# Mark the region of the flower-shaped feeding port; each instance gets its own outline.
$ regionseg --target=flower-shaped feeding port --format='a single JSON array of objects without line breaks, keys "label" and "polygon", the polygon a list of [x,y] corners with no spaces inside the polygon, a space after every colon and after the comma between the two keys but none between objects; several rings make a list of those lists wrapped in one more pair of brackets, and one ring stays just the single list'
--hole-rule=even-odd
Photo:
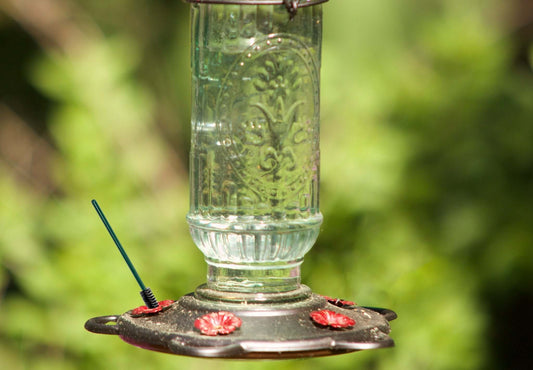
[{"label": "flower-shaped feeding port", "polygon": [[328,296],[323,296],[329,303],[341,308],[352,308],[356,306],[356,303],[351,301],[344,300],[336,298],[332,298]]},{"label": "flower-shaped feeding port", "polygon": [[324,327],[328,327],[336,329],[344,329],[353,327],[357,322],[349,317],[335,312],[330,310],[321,310],[317,311],[311,312],[310,317],[315,323],[320,325]]},{"label": "flower-shaped feeding port", "polygon": [[140,306],[136,308],[131,311],[131,316],[136,317],[153,314],[158,313],[164,310],[169,308],[174,302],[173,300],[165,300],[159,302],[157,307],[153,308],[150,308],[146,306]]},{"label": "flower-shaped feeding port", "polygon": [[240,319],[231,312],[219,311],[221,312],[214,312],[203,316],[195,320],[194,326],[204,335],[210,336],[225,335],[230,334],[240,327],[242,323],[241,319]]}]

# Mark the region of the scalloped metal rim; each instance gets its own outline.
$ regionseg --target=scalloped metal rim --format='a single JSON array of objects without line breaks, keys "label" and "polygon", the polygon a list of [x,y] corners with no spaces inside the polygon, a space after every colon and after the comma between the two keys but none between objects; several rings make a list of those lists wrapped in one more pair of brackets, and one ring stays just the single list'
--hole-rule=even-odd
[{"label": "scalloped metal rim", "polygon": [[331,337],[308,341],[277,342],[261,341],[246,341],[219,347],[192,347],[177,339],[171,340],[169,347],[173,353],[178,354],[195,357],[218,358],[279,359],[283,359],[309,357],[316,357],[348,353],[358,351],[385,348],[395,346],[392,339],[378,343],[359,343],[338,341]]}]

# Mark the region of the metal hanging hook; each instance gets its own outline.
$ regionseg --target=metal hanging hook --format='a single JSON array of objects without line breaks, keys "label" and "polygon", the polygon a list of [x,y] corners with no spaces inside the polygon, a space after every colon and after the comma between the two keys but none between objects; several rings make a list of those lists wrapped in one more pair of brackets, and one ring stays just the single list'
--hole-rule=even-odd
[{"label": "metal hanging hook", "polygon": [[284,3],[288,10],[290,14],[290,19],[293,19],[297,12],[299,5],[299,0],[284,0]]}]

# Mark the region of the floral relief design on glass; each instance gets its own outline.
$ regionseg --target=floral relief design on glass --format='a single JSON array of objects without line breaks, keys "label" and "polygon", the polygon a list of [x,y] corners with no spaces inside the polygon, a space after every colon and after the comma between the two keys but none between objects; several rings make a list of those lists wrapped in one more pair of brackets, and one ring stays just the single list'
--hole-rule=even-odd
[{"label": "floral relief design on glass", "polygon": [[317,208],[315,196],[318,179],[319,150],[318,145],[318,78],[312,55],[305,45],[288,36],[276,35],[257,42],[247,49],[236,62],[224,81],[218,101],[217,109],[218,121],[217,126],[219,138],[232,173],[231,179],[227,179],[222,191],[232,195],[226,196],[227,202],[246,208],[247,203],[254,205],[254,211],[260,215],[262,209],[273,211],[281,217],[302,216]]}]

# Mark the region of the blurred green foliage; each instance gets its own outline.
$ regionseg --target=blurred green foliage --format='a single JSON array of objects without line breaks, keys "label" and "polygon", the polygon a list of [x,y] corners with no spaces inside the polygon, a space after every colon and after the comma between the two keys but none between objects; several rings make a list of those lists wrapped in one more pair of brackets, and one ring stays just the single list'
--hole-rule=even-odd
[{"label": "blurred green foliage", "polygon": [[205,263],[190,239],[184,218],[188,208],[187,161],[190,110],[188,5],[176,0],[97,1],[93,0],[43,0],[36,3],[13,0],[0,1],[0,152],[0,353],[2,368],[18,369],[173,368],[233,369],[523,369],[531,367],[531,324],[525,314],[533,310],[533,97],[531,8],[524,2],[437,0],[332,1],[324,6],[324,44],[322,78],[322,136],[321,207],[325,220],[319,240],[304,262],[303,282],[319,293],[356,300],[358,304],[391,307],[400,317],[392,325],[396,348],[308,360],[269,362],[242,362],[194,359],[143,351],[114,338],[85,332],[82,324],[90,317],[127,311],[139,304],[138,288],[91,207],[92,197],[99,201],[146,282],[160,299],[176,298],[190,291],[205,280]]}]

